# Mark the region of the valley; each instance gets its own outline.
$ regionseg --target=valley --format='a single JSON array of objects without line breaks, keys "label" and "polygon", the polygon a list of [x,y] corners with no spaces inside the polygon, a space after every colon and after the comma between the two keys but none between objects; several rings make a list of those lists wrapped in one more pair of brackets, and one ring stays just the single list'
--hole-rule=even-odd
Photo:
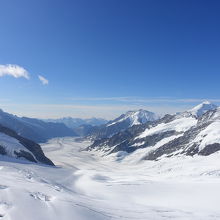
[{"label": "valley", "polygon": [[0,165],[1,172],[0,173],[1,180],[0,195],[0,210],[1,218],[6,220],[13,219],[52,220],[57,219],[63,219],[67,220],[76,219],[82,220],[93,219],[159,219],[205,219],[220,219],[220,213],[218,205],[220,201],[219,182],[220,184],[220,172],[219,151],[209,156],[196,156],[192,157],[182,156],[170,158],[165,158],[158,161],[140,161],[138,151],[119,159],[116,153],[105,157],[101,157],[98,152],[89,152],[83,150],[91,143],[87,141],[78,142],[75,138],[56,138],[42,145],[45,155],[55,163],[56,167],[52,167],[45,165],[34,164],[29,162],[1,156]]},{"label": "valley", "polygon": [[90,0],[77,1],[65,0],[60,1],[42,0],[0,0],[0,22],[1,26],[0,45],[1,50],[0,75],[0,220],[220,220],[220,86],[220,65],[219,60],[220,52],[220,1],[211,1],[141,0],[137,1],[127,0],[116,1]]}]

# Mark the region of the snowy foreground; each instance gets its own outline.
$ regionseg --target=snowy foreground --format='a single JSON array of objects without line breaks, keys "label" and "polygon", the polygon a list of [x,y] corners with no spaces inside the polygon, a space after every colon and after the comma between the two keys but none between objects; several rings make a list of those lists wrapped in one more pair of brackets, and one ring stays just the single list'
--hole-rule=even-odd
[{"label": "snowy foreground", "polygon": [[10,160],[6,157],[0,157],[0,219],[9,220],[85,220],[100,219],[98,220],[112,219],[140,219],[147,220],[174,219],[199,220],[220,219],[220,152],[207,157],[197,156],[193,158],[182,158],[184,157],[162,159],[161,161],[149,161],[139,162],[139,156],[138,152],[126,157],[122,160],[116,160],[116,155],[102,158],[95,153],[82,151],[85,147],[89,145],[89,142],[77,142],[72,138],[54,139],[42,146],[45,153],[58,167],[42,166],[16,160]]}]

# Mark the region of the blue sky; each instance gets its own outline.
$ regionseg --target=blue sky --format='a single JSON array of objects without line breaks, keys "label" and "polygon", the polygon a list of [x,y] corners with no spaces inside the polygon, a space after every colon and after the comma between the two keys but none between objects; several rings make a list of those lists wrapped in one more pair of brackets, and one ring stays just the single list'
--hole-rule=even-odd
[{"label": "blue sky", "polygon": [[[132,109],[143,108],[158,112],[172,112],[184,110],[204,100],[211,100],[216,103],[220,102],[220,61],[220,2],[216,0],[165,0],[51,0],[0,0],[0,64],[4,70],[7,64],[14,64],[25,69],[28,76],[15,78],[13,74],[9,75],[3,74],[0,78],[0,107],[15,114],[41,118],[66,116],[87,117],[91,116],[112,118],[125,111]],[[39,79],[39,75],[45,78],[44,84]]]}]

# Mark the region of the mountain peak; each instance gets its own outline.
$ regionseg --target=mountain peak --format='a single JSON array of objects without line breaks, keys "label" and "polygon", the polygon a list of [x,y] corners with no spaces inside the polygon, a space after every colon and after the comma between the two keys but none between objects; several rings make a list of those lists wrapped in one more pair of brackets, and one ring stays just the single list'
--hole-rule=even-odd
[{"label": "mountain peak", "polygon": [[201,103],[193,108],[187,111],[190,113],[195,116],[199,117],[205,113],[210,110],[213,110],[217,108],[218,107],[214,104],[208,101],[205,101]]},{"label": "mountain peak", "polygon": [[212,105],[212,103],[210,101],[206,100],[207,101],[203,101],[200,105]]},{"label": "mountain peak", "polygon": [[126,116],[130,115],[139,114],[153,113],[143,109],[137,109],[139,110],[131,110],[125,113]]},{"label": "mountain peak", "polygon": [[153,121],[159,118],[158,117],[155,113],[146,110],[140,109],[138,110],[129,111],[112,121],[109,122],[107,126],[116,125],[114,124],[125,122],[123,121],[127,121],[129,123],[129,127],[135,125],[146,123],[148,121]]}]

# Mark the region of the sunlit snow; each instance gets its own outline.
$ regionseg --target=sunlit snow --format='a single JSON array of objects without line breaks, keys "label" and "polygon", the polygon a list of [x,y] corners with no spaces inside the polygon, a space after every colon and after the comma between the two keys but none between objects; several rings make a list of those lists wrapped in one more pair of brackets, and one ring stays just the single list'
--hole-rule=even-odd
[{"label": "sunlit snow", "polygon": [[100,157],[87,151],[83,151],[89,144],[89,142],[78,142],[72,138],[62,138],[52,140],[42,146],[47,156],[55,162],[58,167],[43,166],[1,156],[0,167],[0,215],[2,219],[7,220],[17,219],[28,220],[71,220],[75,219],[80,220],[85,220],[126,219],[159,220],[170,219],[205,220],[220,219],[220,213],[219,207],[220,199],[220,192],[219,188],[220,180],[220,153],[216,153],[206,157],[199,156],[189,157],[182,156],[167,158],[157,161],[139,161],[140,155],[131,154],[118,162],[115,154],[108,157]]}]

